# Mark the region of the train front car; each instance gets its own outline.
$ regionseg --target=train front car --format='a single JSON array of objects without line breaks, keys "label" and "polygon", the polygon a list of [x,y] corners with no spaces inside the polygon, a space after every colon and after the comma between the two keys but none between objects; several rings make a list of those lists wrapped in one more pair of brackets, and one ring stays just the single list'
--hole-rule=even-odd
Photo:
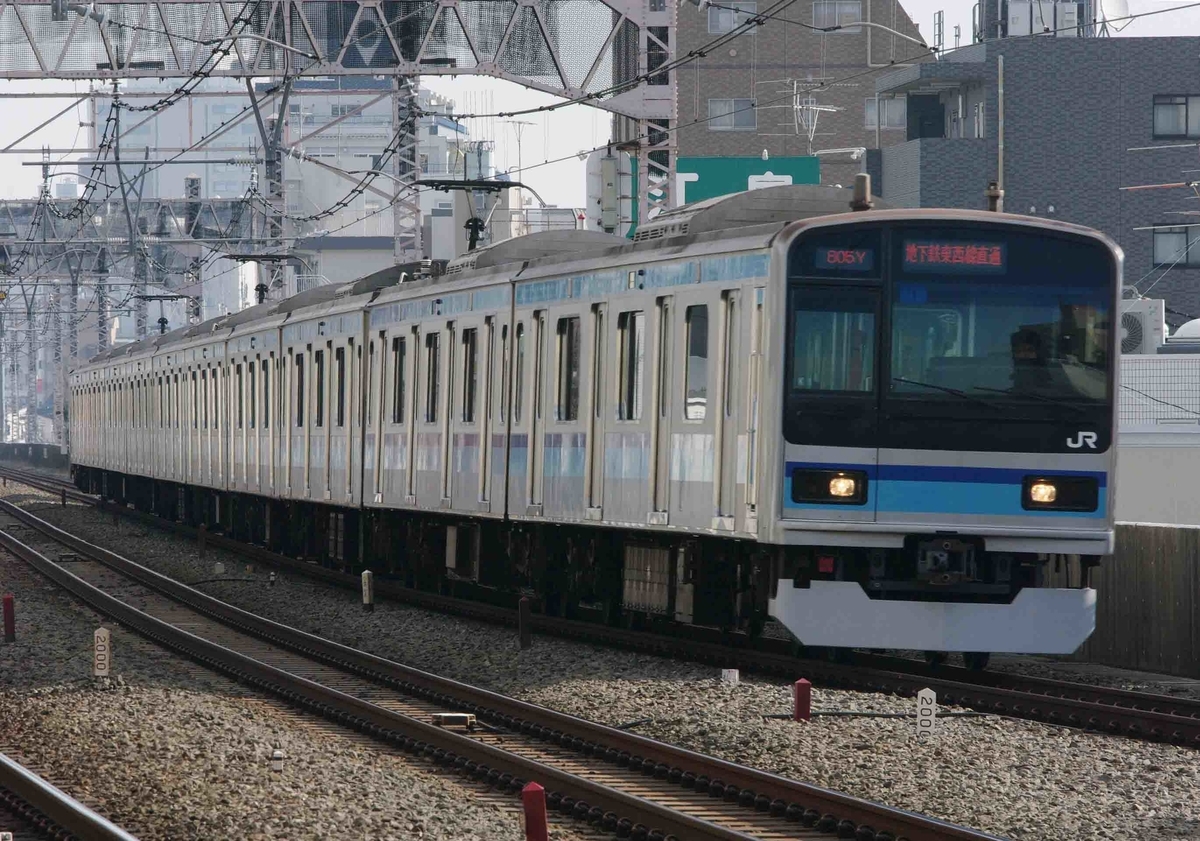
[{"label": "train front car", "polygon": [[932,210],[875,212],[843,221],[796,224],[776,248],[779,340],[772,381],[780,382],[777,516],[769,540],[785,547],[770,611],[806,645],[920,650],[936,661],[952,651],[966,652],[967,665],[983,667],[989,652],[1070,653],[1094,630],[1095,591],[1088,586],[1088,569],[1112,552],[1116,343],[1112,322],[1120,287],[1122,251],[1090,229],[1008,215]]}]

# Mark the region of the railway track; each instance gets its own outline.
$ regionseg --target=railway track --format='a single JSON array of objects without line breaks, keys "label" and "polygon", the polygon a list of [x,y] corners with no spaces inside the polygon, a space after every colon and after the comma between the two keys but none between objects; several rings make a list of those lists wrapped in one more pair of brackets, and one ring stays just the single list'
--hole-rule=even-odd
[{"label": "railway track", "polygon": [[0,545],[96,609],[158,643],[310,711],[390,743],[397,748],[515,795],[530,779],[545,786],[549,808],[618,835],[643,841],[821,838],[852,838],[861,841],[983,841],[994,836],[689,751],[426,673],[279,624],[231,606],[76,537],[7,502],[1,502]]},{"label": "railway track", "polygon": [[53,839],[57,841],[137,841],[136,838],[63,792],[4,753],[0,753],[0,832],[13,832],[15,841],[38,839]]},{"label": "railway track", "polygon": [[[534,614],[532,629],[544,633],[793,678],[801,676],[830,687],[912,695],[926,687],[936,690],[940,702],[987,712],[1142,739],[1200,748],[1200,700],[1005,673],[973,671],[943,666],[936,667],[898,658],[857,654],[852,665],[797,657],[795,645],[779,640],[751,640],[741,635],[723,635],[698,629],[688,638],[613,627]],[[517,610],[413,589],[393,581],[376,579],[376,593],[433,610],[509,625],[517,624]],[[199,536],[195,528],[103,501],[79,491],[64,480],[4,466],[0,475],[67,499],[78,501],[195,539]],[[296,560],[207,531],[204,537],[208,544],[251,559],[349,589],[359,588],[359,577]]]}]

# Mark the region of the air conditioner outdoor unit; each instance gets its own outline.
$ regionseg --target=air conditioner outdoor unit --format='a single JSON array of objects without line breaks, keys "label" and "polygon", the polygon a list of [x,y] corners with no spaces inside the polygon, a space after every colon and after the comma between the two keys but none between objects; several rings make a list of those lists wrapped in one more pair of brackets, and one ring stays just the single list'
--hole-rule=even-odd
[{"label": "air conditioner outdoor unit", "polygon": [[1156,354],[1159,347],[1163,345],[1167,335],[1165,320],[1165,301],[1160,299],[1140,299],[1122,300],[1120,325],[1121,349],[1122,354],[1140,354],[1151,355]]}]

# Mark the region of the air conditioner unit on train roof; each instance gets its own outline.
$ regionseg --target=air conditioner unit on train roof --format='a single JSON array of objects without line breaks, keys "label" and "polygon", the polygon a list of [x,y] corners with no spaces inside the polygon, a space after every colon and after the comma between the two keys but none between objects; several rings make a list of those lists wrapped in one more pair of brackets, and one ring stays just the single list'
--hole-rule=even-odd
[{"label": "air conditioner unit on train roof", "polygon": [[1159,347],[1163,345],[1167,335],[1165,319],[1165,301],[1160,299],[1137,298],[1121,300],[1121,320],[1120,324],[1121,352],[1125,354],[1156,354]]}]

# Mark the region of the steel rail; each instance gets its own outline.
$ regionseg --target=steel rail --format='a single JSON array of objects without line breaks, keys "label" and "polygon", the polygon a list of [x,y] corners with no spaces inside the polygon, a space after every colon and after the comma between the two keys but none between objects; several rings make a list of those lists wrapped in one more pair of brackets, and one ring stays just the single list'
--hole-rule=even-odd
[{"label": "steel rail", "polygon": [[411,691],[418,688],[425,696],[486,717],[493,717],[509,728],[544,737],[567,747],[594,754],[602,749],[605,757],[629,767],[637,757],[643,769],[667,776],[677,769],[680,783],[686,773],[694,779],[707,778],[710,787],[721,784],[720,796],[728,798],[731,785],[744,805],[799,811],[835,826],[847,820],[859,825],[897,827],[910,839],[985,838],[989,836],[939,821],[672,746],[632,733],[602,725],[428,673],[291,628],[225,603],[74,536],[2,500],[0,509],[82,554],[94,557],[135,580],[191,607],[263,639],[340,666],[348,665],[361,674]]},{"label": "steel rail", "polygon": [[[509,729],[697,791],[707,790],[709,796],[845,837],[876,839],[908,838],[912,841],[984,841],[995,836],[683,749],[633,733],[602,725],[425,672],[300,631],[225,603],[101,547],[95,546],[5,501],[0,501],[0,510],[84,556],[91,557],[143,585],[237,630],[418,696],[489,719]],[[593,790],[583,795],[569,795],[597,805],[603,793]],[[570,784],[569,778],[536,777],[566,790]],[[684,827],[680,838],[700,837],[697,827]],[[613,803],[608,810],[631,811],[629,803]],[[732,835],[709,834],[702,837],[735,838],[746,837],[736,832]],[[0,543],[19,542],[0,531]],[[494,766],[501,760],[492,755],[484,760]],[[530,777],[530,768],[510,772]],[[669,822],[660,814],[657,827]],[[645,815],[640,821],[645,824],[654,815]]]},{"label": "steel rail", "polygon": [[38,833],[63,841],[138,841],[135,837],[4,754],[0,752],[0,805],[8,808],[33,826]]},{"label": "steel rail", "polygon": [[[856,666],[801,658],[782,650],[791,646],[781,644],[768,651],[749,647],[750,640],[734,637],[742,646],[622,629],[536,614],[531,617],[534,629],[554,635],[626,647],[792,677],[801,672],[812,681],[838,687],[912,695],[926,686],[938,692],[939,701],[983,711],[1139,738],[1200,747],[1200,701],[1028,676],[945,668],[930,668],[919,662],[865,655]],[[514,626],[517,621],[517,610],[418,590],[377,578],[375,592],[433,610]],[[347,589],[358,589],[358,577],[319,567],[207,531],[204,538],[210,545]],[[51,477],[3,468],[0,473],[106,510],[196,538],[200,530],[95,498]]]},{"label": "steel rail", "polygon": [[494,773],[496,782],[515,793],[529,780],[537,780],[552,792],[611,811],[661,837],[707,841],[751,841],[752,837],[675,811],[534,760],[528,759],[380,706],[269,665],[195,635],[153,617],[96,588],[7,533],[0,531],[0,545],[85,603],[149,639],[249,685],[263,689],[355,729],[402,744],[413,753],[428,755],[440,754],[441,765],[471,764],[487,778]]}]

